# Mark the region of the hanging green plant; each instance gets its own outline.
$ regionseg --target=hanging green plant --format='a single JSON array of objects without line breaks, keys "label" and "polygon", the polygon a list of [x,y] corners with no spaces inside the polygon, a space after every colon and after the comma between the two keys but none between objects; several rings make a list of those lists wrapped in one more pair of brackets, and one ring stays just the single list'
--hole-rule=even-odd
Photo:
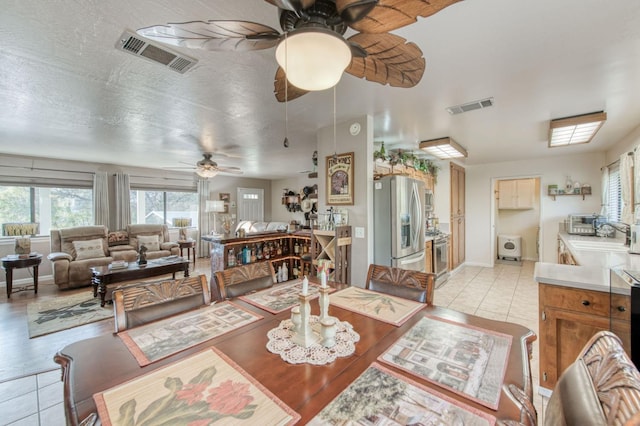
[{"label": "hanging green plant", "polygon": [[382,160],[387,160],[387,157],[384,145],[384,140],[381,144],[380,150],[376,151],[374,151],[373,155],[374,161],[379,159]]}]

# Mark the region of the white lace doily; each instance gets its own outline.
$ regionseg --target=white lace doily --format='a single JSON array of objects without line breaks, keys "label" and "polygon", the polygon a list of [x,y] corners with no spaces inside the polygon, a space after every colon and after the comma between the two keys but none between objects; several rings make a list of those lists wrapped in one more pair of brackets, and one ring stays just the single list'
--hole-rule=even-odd
[{"label": "white lace doily", "polygon": [[[335,337],[336,345],[330,348],[327,348],[318,343],[314,344],[307,348],[298,345],[290,341],[294,333],[290,330],[293,326],[292,320],[288,319],[282,321],[278,327],[273,329],[268,332],[268,336],[269,340],[266,346],[270,352],[280,355],[283,360],[289,363],[294,364],[307,363],[315,365],[323,365],[332,362],[338,357],[344,357],[349,356],[355,352],[355,343],[359,341],[360,337],[358,333],[354,331],[350,323],[340,321],[336,321],[337,328]],[[310,315],[310,324],[314,333],[319,335],[319,323],[318,316]]]}]

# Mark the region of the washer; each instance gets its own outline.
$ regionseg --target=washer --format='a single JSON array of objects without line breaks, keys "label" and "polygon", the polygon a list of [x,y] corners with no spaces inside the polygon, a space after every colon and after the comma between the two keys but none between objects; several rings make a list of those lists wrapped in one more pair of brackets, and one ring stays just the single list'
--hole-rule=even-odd
[{"label": "washer", "polygon": [[498,235],[498,259],[515,259],[516,261],[520,261],[522,254],[521,255],[522,247],[522,240],[521,236],[517,235]]}]

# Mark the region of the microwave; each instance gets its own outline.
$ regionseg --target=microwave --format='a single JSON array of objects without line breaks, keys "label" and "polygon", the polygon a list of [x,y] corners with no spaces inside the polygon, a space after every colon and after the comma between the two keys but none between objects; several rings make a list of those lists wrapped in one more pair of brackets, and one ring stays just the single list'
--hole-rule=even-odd
[{"label": "microwave", "polygon": [[600,217],[599,215],[593,214],[572,214],[568,216],[567,233],[577,235],[586,235],[595,236],[597,223]]}]

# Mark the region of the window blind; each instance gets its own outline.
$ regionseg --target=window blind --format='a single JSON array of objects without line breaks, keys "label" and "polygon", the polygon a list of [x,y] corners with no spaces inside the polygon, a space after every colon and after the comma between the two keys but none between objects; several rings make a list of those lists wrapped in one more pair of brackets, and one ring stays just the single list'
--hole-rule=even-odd
[{"label": "window blind", "polygon": [[621,222],[622,204],[620,171],[619,162],[609,167],[608,204],[607,202],[608,220],[614,222]]}]

